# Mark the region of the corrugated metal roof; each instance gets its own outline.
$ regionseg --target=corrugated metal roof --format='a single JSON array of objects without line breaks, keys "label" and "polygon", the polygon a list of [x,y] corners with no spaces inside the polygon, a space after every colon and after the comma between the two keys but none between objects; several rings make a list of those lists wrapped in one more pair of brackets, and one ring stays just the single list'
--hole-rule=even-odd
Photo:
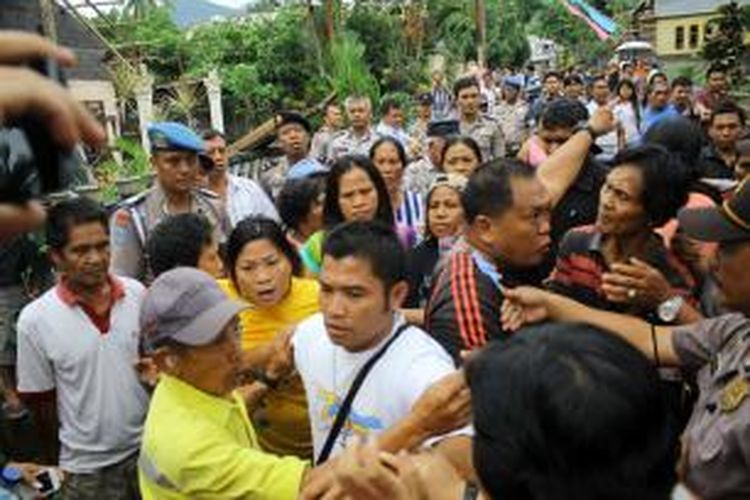
[{"label": "corrugated metal roof", "polygon": [[[654,0],[654,13],[656,17],[679,16],[710,13],[715,11],[721,6],[729,3],[729,0]],[[738,0],[739,5],[750,5],[750,0]]]},{"label": "corrugated metal roof", "polygon": [[[55,11],[57,28],[58,42],[73,49],[79,59],[79,64],[72,68],[67,69],[66,73],[69,79],[84,80],[106,80],[110,78],[103,64],[103,60],[106,52],[105,46],[61,6],[57,6]],[[16,29],[39,32],[40,28],[40,11],[39,2],[27,0],[0,0],[0,29]]]}]

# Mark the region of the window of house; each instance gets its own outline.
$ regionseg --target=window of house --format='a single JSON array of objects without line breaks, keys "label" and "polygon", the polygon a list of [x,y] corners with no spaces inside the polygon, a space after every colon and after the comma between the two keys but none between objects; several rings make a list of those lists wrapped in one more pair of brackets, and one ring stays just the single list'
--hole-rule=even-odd
[{"label": "window of house", "polygon": [[683,26],[678,26],[675,30],[675,49],[680,50],[684,49],[685,41],[685,31]]},{"label": "window of house", "polygon": [[698,47],[699,37],[699,25],[691,25],[689,33],[689,47],[694,49]]}]

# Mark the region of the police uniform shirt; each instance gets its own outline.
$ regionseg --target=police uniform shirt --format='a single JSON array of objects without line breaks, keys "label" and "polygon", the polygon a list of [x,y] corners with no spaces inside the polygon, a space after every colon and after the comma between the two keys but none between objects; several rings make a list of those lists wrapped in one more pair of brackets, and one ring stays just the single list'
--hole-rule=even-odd
[{"label": "police uniform shirt", "polygon": [[673,344],[682,368],[695,375],[699,389],[698,400],[683,437],[683,453],[687,468],[685,484],[700,497],[707,500],[723,498],[750,498],[750,359],[750,319],[739,313],[733,313],[705,320],[695,324],[673,328]]},{"label": "police uniform shirt", "polygon": [[504,157],[505,153],[505,143],[503,133],[497,121],[490,117],[485,115],[480,115],[474,122],[470,123],[461,120],[459,126],[461,135],[468,136],[476,141],[480,149],[482,156],[482,162]]},{"label": "police uniform shirt", "polygon": [[338,133],[331,139],[326,156],[329,162],[334,161],[342,156],[355,154],[360,155],[369,156],[370,149],[380,136],[374,129],[369,128],[364,135],[358,136],[350,129],[345,130]]},{"label": "police uniform shirt", "polygon": [[499,102],[494,108],[493,113],[494,117],[499,124],[507,143],[505,147],[512,146],[520,147],[523,141],[526,129],[526,125],[525,118],[528,112],[528,105],[519,99],[514,104],[510,104],[504,101]]},{"label": "police uniform shirt", "polygon": [[440,170],[433,165],[428,157],[424,156],[417,160],[408,164],[404,172],[403,185],[406,190],[416,192],[425,200],[429,191],[429,189]]},{"label": "police uniform shirt", "polygon": [[[126,201],[114,214],[110,223],[111,241],[111,268],[113,273],[141,280],[147,280],[148,272],[145,255],[145,245],[151,230],[162,220],[169,215],[166,195],[158,184],[152,188]],[[208,219],[214,229],[214,239],[220,244],[224,243],[229,232],[229,224],[224,207],[218,195],[210,191],[201,189],[191,192],[190,212],[203,215]]]},{"label": "police uniform shirt", "polygon": [[310,149],[310,155],[322,162],[324,162],[328,159],[325,157],[330,142],[336,133],[336,130],[328,126],[324,125],[312,137]]}]

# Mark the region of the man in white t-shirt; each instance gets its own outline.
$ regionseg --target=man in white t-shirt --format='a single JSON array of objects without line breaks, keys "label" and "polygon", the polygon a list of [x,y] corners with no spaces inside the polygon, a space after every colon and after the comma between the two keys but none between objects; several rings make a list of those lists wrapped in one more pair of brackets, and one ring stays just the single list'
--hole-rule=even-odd
[{"label": "man in white t-shirt", "polygon": [[23,309],[18,321],[17,373],[19,393],[36,415],[40,439],[55,443],[58,420],[60,448],[59,466],[69,474],[63,489],[63,497],[79,500],[112,499],[139,499],[136,471],[136,461],[148,399],[133,367],[138,354],[138,319],[144,287],[137,281],[108,274],[110,260],[108,218],[104,209],[94,201],[81,198],[59,203],[48,212],[47,241],[51,249],[51,257],[60,276],[58,284]]},{"label": "man in white t-shirt", "polygon": [[[591,81],[591,100],[586,107],[589,112],[589,116],[593,116],[594,112],[601,107],[608,107],[610,98],[610,92],[606,76],[602,75],[598,75]],[[614,130],[598,137],[595,142],[602,152],[597,155],[598,160],[606,162],[611,160],[618,152],[617,130]]]},{"label": "man in white t-shirt", "polygon": [[[460,426],[460,419],[451,421],[451,415],[462,414],[466,395],[460,388],[453,399],[447,399],[443,407],[434,405],[425,412],[425,405],[417,402],[437,381],[458,374],[450,356],[433,338],[419,328],[406,325],[398,310],[407,294],[404,250],[392,229],[375,222],[353,222],[339,227],[327,235],[323,250],[320,300],[321,312],[299,324],[292,339],[294,364],[304,383],[308,402],[315,456],[319,458],[344,400],[358,372],[379,351],[386,349],[367,375],[354,399],[347,417],[331,448],[331,455],[336,455],[355,438],[376,438],[380,447],[388,451],[418,446],[426,437],[439,436]],[[468,436],[457,435],[436,440],[439,448],[454,450],[448,456],[456,464],[468,463]],[[405,446],[401,443],[405,429],[422,429],[421,437]]]}]

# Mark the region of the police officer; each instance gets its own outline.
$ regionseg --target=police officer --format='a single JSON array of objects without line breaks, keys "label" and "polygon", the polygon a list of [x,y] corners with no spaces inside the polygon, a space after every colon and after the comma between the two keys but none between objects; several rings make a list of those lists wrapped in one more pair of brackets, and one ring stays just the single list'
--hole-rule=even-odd
[{"label": "police officer", "polygon": [[148,127],[148,134],[151,145],[151,161],[157,176],[154,186],[142,193],[124,201],[112,217],[111,224],[112,270],[115,274],[135,278],[146,282],[150,277],[144,249],[150,232],[167,215],[190,212],[204,215],[214,227],[214,237],[220,244],[224,242],[229,231],[229,226],[224,207],[216,193],[195,187],[201,161],[211,161],[198,156],[204,152],[204,143],[196,133],[184,125],[173,122],[159,122]]},{"label": "police officer", "polygon": [[330,142],[325,156],[330,163],[342,156],[354,154],[368,156],[371,147],[380,136],[371,126],[372,118],[372,105],[369,97],[352,95],[345,100],[345,108],[350,127],[334,135]]},{"label": "police officer", "polygon": [[428,124],[426,132],[426,147],[421,156],[409,164],[404,174],[404,186],[406,190],[417,192],[425,199],[437,174],[441,172],[442,154],[447,138],[459,135],[459,123],[455,120],[442,120],[440,121],[433,121]]},{"label": "police officer", "polygon": [[499,124],[506,141],[506,155],[511,158],[516,156],[526,138],[527,134],[525,118],[528,112],[528,106],[520,94],[522,87],[522,78],[510,77],[506,77],[503,81],[502,94],[502,98],[496,105],[493,111],[493,115]]},{"label": "police officer", "polygon": [[479,146],[482,154],[482,161],[486,162],[496,158],[505,157],[505,143],[503,133],[497,121],[493,118],[480,112],[480,86],[475,77],[464,77],[457,80],[454,85],[454,93],[458,114],[460,131],[461,135],[468,136],[475,140]]},{"label": "police officer", "polygon": [[294,111],[281,111],[276,118],[276,142],[283,155],[274,165],[260,174],[260,183],[273,200],[277,199],[279,192],[288,178],[300,178],[318,172],[325,172],[325,168],[316,158],[310,155],[311,126],[309,122],[301,113]]},{"label": "police officer", "polygon": [[[700,240],[719,243],[715,273],[727,314],[689,325],[672,327],[654,326],[633,317],[591,309],[569,299],[528,287],[505,291],[506,303],[503,308],[503,320],[506,327],[515,328],[526,322],[547,319],[588,323],[610,331],[631,343],[660,366],[678,366],[696,379],[699,390],[698,398],[683,437],[684,483],[700,498],[709,500],[722,498],[750,498],[750,471],[747,466],[750,455],[750,182],[745,181],[731,198],[719,207],[683,210],[679,215],[679,223],[689,237]],[[636,298],[635,285],[624,280],[617,286],[631,300]],[[666,301],[660,307],[681,307],[679,301]]]}]

